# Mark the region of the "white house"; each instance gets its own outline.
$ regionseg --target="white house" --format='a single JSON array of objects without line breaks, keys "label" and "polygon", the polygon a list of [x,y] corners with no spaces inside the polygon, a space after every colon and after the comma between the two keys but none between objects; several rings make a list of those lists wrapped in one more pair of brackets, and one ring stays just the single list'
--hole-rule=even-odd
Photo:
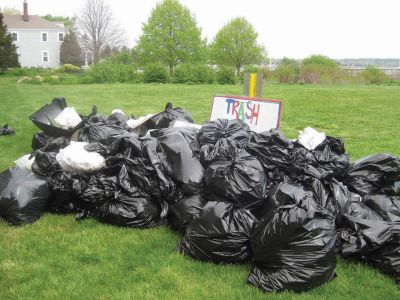
[{"label": "white house", "polygon": [[23,4],[23,15],[4,15],[4,21],[7,26],[8,30],[13,36],[13,41],[17,47],[17,51],[19,55],[19,62],[22,67],[35,67],[52,68],[60,65],[60,46],[64,38],[66,31],[63,24],[48,21],[36,15],[28,15],[28,4],[25,0]]}]

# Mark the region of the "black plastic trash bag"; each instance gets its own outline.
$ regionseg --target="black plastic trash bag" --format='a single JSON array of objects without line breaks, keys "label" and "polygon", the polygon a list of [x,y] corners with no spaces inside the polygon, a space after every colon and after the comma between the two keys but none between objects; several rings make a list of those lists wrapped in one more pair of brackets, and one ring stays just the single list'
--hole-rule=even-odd
[{"label": "black plastic trash bag", "polygon": [[286,190],[281,193],[275,193],[276,197],[277,207],[266,214],[256,225],[251,236],[251,244],[254,255],[253,261],[254,265],[247,282],[265,291],[281,291],[288,290],[300,292],[322,285],[335,277],[336,260],[335,255],[335,218],[328,210],[316,204],[312,193],[304,192],[301,187],[292,186],[292,193],[288,192],[290,186],[286,186]]},{"label": "black plastic trash bag", "polygon": [[40,150],[38,150],[35,154],[35,159],[33,163],[32,164],[32,171],[37,174],[43,176],[51,176],[50,172],[53,172],[61,170],[61,166],[59,164],[56,159],[56,157],[58,153],[56,152],[44,152]]},{"label": "black plastic trash bag", "polygon": [[134,129],[132,131],[142,136],[147,134],[148,130],[155,129],[169,128],[173,122],[178,119],[191,123],[194,123],[191,114],[182,109],[178,107],[173,108],[172,103],[167,103],[165,110],[157,114],[150,118]]},{"label": "black plastic trash bag", "polygon": [[69,129],[64,129],[59,126],[55,121],[57,117],[67,106],[66,99],[61,97],[59,98],[54,98],[51,104],[47,104],[30,116],[29,119],[39,128],[45,133],[50,136],[55,137],[65,136],[68,137],[80,127],[82,123],[79,124],[73,128]]},{"label": "black plastic trash bag", "polygon": [[126,167],[122,167],[117,176],[109,176],[102,174],[91,175],[87,182],[80,180],[75,180],[73,184],[74,194],[78,197],[80,209],[87,211],[88,215],[92,216],[102,222],[122,226],[145,228],[155,227],[165,223],[168,211],[168,206],[165,202],[153,199],[144,193],[131,182]]},{"label": "black plastic trash bag", "polygon": [[128,132],[119,126],[100,123],[96,123],[86,122],[81,130],[80,130],[78,138],[79,141],[84,142],[93,143],[98,142],[106,145],[110,145],[117,139],[122,135],[128,133]]},{"label": "black plastic trash bag", "polygon": [[239,207],[249,209],[255,213],[263,202],[267,192],[267,180],[262,166],[258,159],[247,152],[243,149],[239,149],[231,147],[229,148],[221,149],[219,157],[206,168],[205,176],[206,190],[208,194],[214,194],[224,198],[225,200],[233,203]]},{"label": "black plastic trash bag", "polygon": [[226,119],[216,119],[218,120],[206,122],[198,132],[198,141],[201,146],[208,144],[214,145],[216,147],[226,144],[226,139],[237,148],[245,148],[248,142],[250,136],[249,133],[250,130],[248,125],[239,119],[228,120]]},{"label": "black plastic trash bag", "polygon": [[378,268],[385,273],[395,278],[397,285],[400,285],[400,222],[390,222],[379,220],[373,218],[369,219],[350,215],[343,216],[349,228],[339,232],[338,237],[340,240],[338,244],[338,252],[346,258],[350,258],[366,262]]},{"label": "black plastic trash bag", "polygon": [[188,128],[170,128],[154,131],[150,134],[154,137],[156,137],[161,150],[159,154],[163,164],[169,175],[176,181],[180,183],[185,194],[191,194],[199,191],[203,184],[204,169],[199,159],[199,146],[196,137],[196,131]]},{"label": "black plastic trash bag", "polygon": [[210,261],[216,263],[241,263],[246,262],[251,259],[250,236],[252,228],[256,221],[256,219],[248,210],[237,208],[231,203],[219,201],[209,201],[203,208],[199,217],[191,222],[187,227],[186,232],[178,248],[181,253],[188,255],[195,259],[205,261]]},{"label": "black plastic trash bag", "polygon": [[343,140],[329,136],[326,136],[325,140],[315,148],[312,152],[317,162],[316,167],[321,168],[328,172],[330,177],[334,177],[341,178],[341,177],[350,164],[350,157],[346,154]]},{"label": "black plastic trash bag", "polygon": [[185,230],[189,223],[195,219],[197,219],[207,201],[204,198],[202,194],[192,194],[194,195],[186,196],[181,199],[174,205],[170,209],[168,217],[168,222],[173,229],[183,231]]},{"label": "black plastic trash bag", "polygon": [[32,223],[41,217],[42,214],[49,196],[49,189],[46,181],[33,173],[25,169],[16,167],[7,170],[0,174],[0,216],[13,225],[19,225],[25,223]]},{"label": "black plastic trash bag", "polygon": [[400,180],[400,158],[387,154],[381,153],[383,154],[377,154],[365,157],[353,163],[349,168],[345,176],[343,183],[349,187],[349,189],[361,195],[380,193],[382,189],[393,186],[395,182]]},{"label": "black plastic trash bag", "polygon": [[258,157],[264,168],[269,172],[273,171],[278,168],[284,169],[288,169],[292,168],[291,152],[294,146],[292,141],[286,138],[283,134],[279,129],[270,129],[272,130],[260,133],[253,133],[250,138],[249,142],[247,146],[247,151],[254,155]]},{"label": "black plastic trash bag", "polygon": [[271,185],[277,184],[283,180],[285,176],[289,177],[292,181],[302,185],[308,184],[315,178],[322,180],[334,177],[340,178],[350,164],[349,158],[345,151],[342,140],[331,137],[328,137],[313,150],[309,150],[297,142],[293,142],[285,137],[279,129],[271,129],[270,131],[259,133],[253,133],[250,138],[247,148],[248,151],[259,159],[265,169]]},{"label": "black plastic trash bag", "polygon": [[43,132],[39,133],[37,133],[33,136],[32,141],[32,150],[34,150],[34,151],[44,147],[50,138],[48,135]]},{"label": "black plastic trash bag", "polygon": [[362,202],[380,215],[385,221],[400,221],[400,196],[390,196],[383,194],[371,194],[363,197]]},{"label": "black plastic trash bag", "polygon": [[6,124],[1,128],[0,129],[0,136],[5,135],[15,135],[15,132],[13,128],[12,128],[7,124]]},{"label": "black plastic trash bag", "polygon": [[124,114],[117,112],[114,113],[109,116],[108,115],[107,123],[111,125],[113,125],[120,126],[121,128],[125,128],[124,127],[129,118]]},{"label": "black plastic trash bag", "polygon": [[76,197],[72,194],[72,185],[73,181],[72,174],[68,172],[62,171],[58,171],[51,174],[51,176],[46,177],[46,181],[48,182],[50,190],[50,196],[46,208],[50,212],[63,214],[76,212],[78,206]]}]

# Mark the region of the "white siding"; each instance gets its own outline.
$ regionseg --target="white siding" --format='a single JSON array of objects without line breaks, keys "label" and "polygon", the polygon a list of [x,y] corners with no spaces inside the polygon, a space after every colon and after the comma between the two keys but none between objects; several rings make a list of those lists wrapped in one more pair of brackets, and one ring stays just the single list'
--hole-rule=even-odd
[{"label": "white siding", "polygon": [[[48,30],[44,29],[34,30],[18,30],[9,28],[8,32],[18,32],[18,42],[14,42],[18,49],[18,53],[20,53],[19,60],[21,67],[34,67],[53,68],[59,66],[59,53],[61,42],[58,41],[58,33],[63,31],[61,30]],[[49,62],[42,62],[42,54],[43,50],[48,52]],[[48,32],[48,42],[42,42],[42,32]]]}]

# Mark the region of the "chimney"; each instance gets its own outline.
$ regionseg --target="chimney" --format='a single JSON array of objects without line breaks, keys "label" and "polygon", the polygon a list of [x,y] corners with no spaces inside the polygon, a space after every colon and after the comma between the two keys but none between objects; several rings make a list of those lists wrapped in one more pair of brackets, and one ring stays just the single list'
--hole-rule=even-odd
[{"label": "chimney", "polygon": [[23,20],[26,22],[30,21],[29,20],[28,9],[28,5],[27,0],[24,0],[23,7]]}]

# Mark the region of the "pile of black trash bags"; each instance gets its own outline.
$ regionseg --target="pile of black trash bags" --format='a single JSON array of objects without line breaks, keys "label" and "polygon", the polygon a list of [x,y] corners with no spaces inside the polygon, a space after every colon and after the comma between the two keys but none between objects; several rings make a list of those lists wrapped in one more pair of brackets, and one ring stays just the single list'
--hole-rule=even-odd
[{"label": "pile of black trash bags", "polygon": [[[277,128],[261,133],[252,132],[246,124],[239,120],[219,120],[207,122],[201,126],[192,126],[193,120],[190,114],[169,104],[166,109],[133,129],[126,126],[128,117],[118,112],[108,116],[98,114],[95,108],[89,116],[82,116],[82,123],[67,134],[55,137],[50,130],[33,135],[31,156],[35,158],[30,171],[19,167],[11,168],[0,175],[0,215],[12,225],[35,222],[45,211],[56,213],[76,213],[77,219],[92,217],[104,223],[137,228],[149,228],[167,224],[184,235],[177,251],[198,260],[219,263],[252,263],[252,269],[248,279],[249,283],[265,291],[304,291],[324,284],[335,278],[336,254],[373,265],[393,277],[400,285],[400,158],[387,154],[377,154],[351,162],[340,139],[328,136],[311,151],[298,142],[286,138]],[[69,145],[71,139],[88,143],[85,147],[86,151],[99,153],[105,160],[105,166],[98,171],[87,173],[73,173],[65,171],[55,159],[59,151]]]}]

